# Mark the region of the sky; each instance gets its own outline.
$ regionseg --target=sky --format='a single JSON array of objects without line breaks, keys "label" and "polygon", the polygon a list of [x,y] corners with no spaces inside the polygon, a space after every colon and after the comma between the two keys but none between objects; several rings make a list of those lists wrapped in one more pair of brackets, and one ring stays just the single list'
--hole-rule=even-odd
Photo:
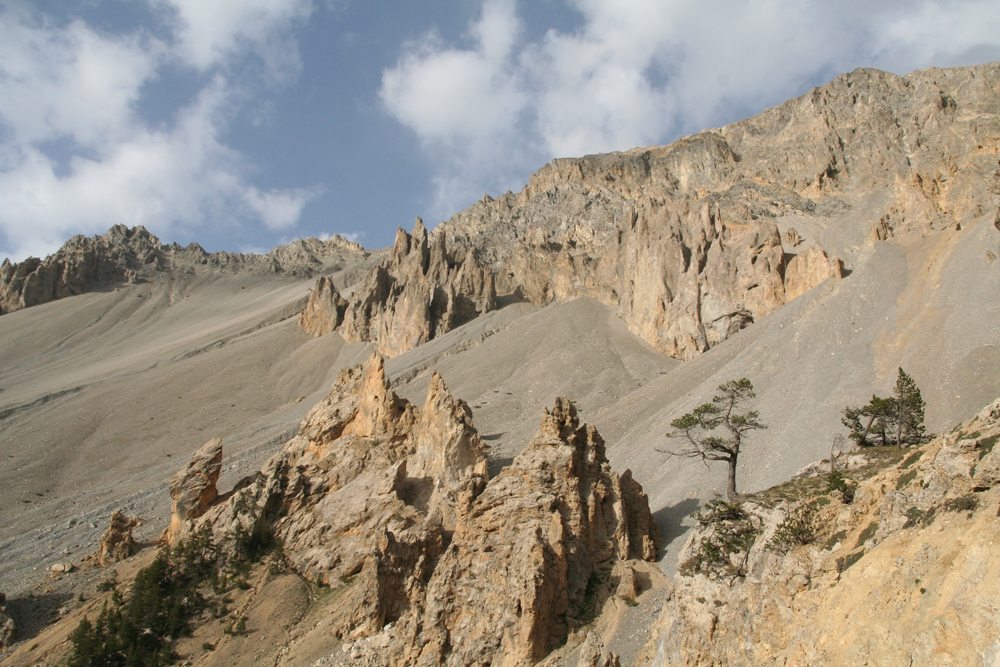
[{"label": "sky", "polygon": [[1000,3],[995,0],[755,0],[434,0],[33,0],[0,0],[0,258],[45,257],[74,234],[99,235],[115,224],[143,225],[165,242],[199,243],[209,251],[260,252],[301,237],[341,234],[373,249],[390,245],[398,225],[410,230],[417,215],[431,228],[483,197],[521,189],[531,174],[552,159],[658,144],[751,115],[858,67],[876,67],[902,75],[919,68],[968,65],[1000,60]]}]

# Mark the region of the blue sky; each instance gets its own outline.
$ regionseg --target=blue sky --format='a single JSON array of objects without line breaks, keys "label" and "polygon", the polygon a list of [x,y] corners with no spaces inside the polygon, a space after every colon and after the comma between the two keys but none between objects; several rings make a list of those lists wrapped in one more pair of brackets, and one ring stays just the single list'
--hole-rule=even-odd
[{"label": "blue sky", "polygon": [[903,73],[924,67],[963,65],[1000,60],[1000,4],[993,0],[838,2],[768,0],[746,3],[698,0],[442,0],[438,2],[319,0],[0,0],[0,257],[45,256],[74,234],[100,234],[113,224],[144,225],[166,242],[199,242],[209,250],[262,251],[298,237],[343,234],[373,248],[389,245],[397,225],[409,228],[418,214],[431,227],[482,197],[518,189],[549,159],[668,142],[681,135],[737,120],[862,65]]}]

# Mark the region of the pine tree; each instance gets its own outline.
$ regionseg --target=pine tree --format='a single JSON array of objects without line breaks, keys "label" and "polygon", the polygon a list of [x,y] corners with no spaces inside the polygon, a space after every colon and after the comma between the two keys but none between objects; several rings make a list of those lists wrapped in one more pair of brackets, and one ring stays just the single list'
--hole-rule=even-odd
[{"label": "pine tree", "polygon": [[903,443],[917,443],[923,439],[925,428],[923,424],[925,403],[915,382],[903,369],[899,367],[893,398],[895,412],[896,442],[897,447],[902,447]]},{"label": "pine tree", "polygon": [[[699,406],[692,411],[672,421],[671,425],[675,430],[667,436],[684,439],[686,445],[679,451],[664,451],[667,455],[699,458],[703,461],[724,461],[728,462],[727,495],[729,502],[735,502],[738,498],[736,487],[736,470],[743,439],[748,431],[767,428],[759,419],[758,411],[749,411],[741,415],[735,411],[743,402],[755,398],[752,383],[746,377],[739,380],[732,380],[718,387],[720,394],[713,397],[712,402]],[[710,434],[717,429],[728,432],[728,438]]]}]

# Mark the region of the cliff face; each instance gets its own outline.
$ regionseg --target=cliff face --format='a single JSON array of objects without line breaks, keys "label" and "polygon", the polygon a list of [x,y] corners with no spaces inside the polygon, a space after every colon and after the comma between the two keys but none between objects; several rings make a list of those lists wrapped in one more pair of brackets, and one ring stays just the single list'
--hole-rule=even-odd
[{"label": "cliff face", "polygon": [[348,342],[370,342],[383,354],[390,356],[405,352],[497,307],[493,273],[482,266],[474,249],[470,247],[449,253],[444,233],[429,238],[426,230],[418,217],[412,236],[400,228],[390,255],[353,287],[350,299],[345,300],[324,277],[319,279],[300,322],[304,330],[317,336],[337,329]]},{"label": "cliff face", "polygon": [[[365,365],[342,372],[330,395],[310,411],[297,434],[258,474],[192,521],[187,506],[175,508],[173,544],[206,529],[223,551],[236,548],[233,536],[247,533],[263,520],[283,543],[284,557],[299,576],[339,590],[339,602],[324,619],[331,639],[357,643],[354,659],[377,665],[442,664],[532,665],[567,639],[582,624],[591,576],[627,559],[654,559],[662,541],[641,487],[627,472],[620,476],[610,469],[599,433],[591,426],[581,425],[571,402],[560,398],[525,451],[489,482],[485,449],[473,425],[469,406],[449,394],[440,376],[434,374],[422,409],[396,396],[386,381],[382,356],[374,355]],[[187,470],[202,470],[207,451],[198,452]],[[177,487],[187,478],[205,475],[178,474]]]},{"label": "cliff face", "polygon": [[[941,229],[978,216],[997,206],[996,157],[1000,144],[997,92],[1000,88],[1000,66],[993,64],[970,68],[919,71],[906,77],[860,69],[747,120],[684,138],[668,146],[574,159],[557,159],[537,172],[522,191],[480,201],[436,230],[454,244],[475,247],[495,274],[498,294],[517,293],[539,305],[570,296],[588,295],[617,307],[632,331],[669,355],[690,359],[826,279],[843,275],[840,260],[826,257],[821,264],[792,256],[799,237],[794,225],[814,230],[809,246],[816,244],[832,221],[857,212],[864,230],[849,242],[856,245],[902,233]],[[778,225],[788,233],[783,247]],[[789,273],[789,261],[800,265]]]},{"label": "cliff face", "polygon": [[312,275],[321,271],[334,269],[345,256],[367,256],[360,245],[337,236],[324,241],[315,238],[300,240],[276,248],[266,255],[221,252],[209,253],[195,243],[183,248],[177,244],[164,245],[141,225],[133,228],[117,225],[103,235],[89,238],[81,235],[73,237],[59,251],[43,260],[31,257],[14,265],[6,258],[0,268],[0,314],[110,286],[152,279],[159,275],[181,275],[220,271],[264,274]]},{"label": "cliff face", "polygon": [[[998,400],[969,422],[926,445],[899,453],[898,462],[860,484],[850,505],[826,491],[821,477],[784,486],[781,495],[802,494],[798,500],[772,505],[775,496],[759,498],[744,505],[760,532],[749,552],[734,554],[732,562],[744,561],[746,576],[710,579],[704,574],[678,574],[673,598],[666,604],[646,649],[643,665],[809,665],[882,664],[886,665],[991,664],[997,654],[1000,621],[992,610],[1000,593],[1000,521],[997,517],[1000,497],[1000,404]],[[779,549],[781,527],[788,517],[805,517],[814,534],[808,545],[787,539]],[[696,555],[699,543],[717,528],[707,526],[693,532],[681,559]]]}]

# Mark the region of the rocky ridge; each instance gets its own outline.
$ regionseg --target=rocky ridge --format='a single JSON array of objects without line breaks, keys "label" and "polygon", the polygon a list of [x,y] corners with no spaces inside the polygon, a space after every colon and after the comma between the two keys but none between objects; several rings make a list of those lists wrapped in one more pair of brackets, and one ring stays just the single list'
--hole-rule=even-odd
[{"label": "rocky ridge", "polygon": [[429,235],[418,217],[412,235],[399,228],[391,253],[353,288],[350,299],[344,299],[324,277],[319,278],[300,320],[303,329],[316,337],[337,329],[348,342],[371,342],[382,354],[393,356],[418,346],[496,308],[496,295],[493,274],[480,264],[475,248],[467,247],[457,252],[449,252],[445,234]]},{"label": "rocky ridge", "polygon": [[[1000,624],[992,610],[999,593],[1000,560],[995,544],[1000,540],[1000,447],[1000,399],[981,411],[973,420],[923,446],[899,452],[898,462],[859,485],[850,504],[805,479],[787,489],[813,489],[798,500],[785,500],[775,505],[762,497],[743,503],[759,533],[748,552],[734,553],[731,561],[744,563],[745,575],[710,578],[704,574],[677,574],[674,593],[657,622],[640,665],[699,665],[989,664],[997,653]],[[780,549],[782,526],[805,515],[814,532],[807,544],[786,540]],[[699,543],[717,528],[708,525],[693,531],[680,559],[692,558]]]},{"label": "rocky ridge", "polygon": [[154,279],[162,275],[200,274],[206,272],[244,272],[263,275],[275,274],[305,276],[335,269],[345,256],[368,254],[360,245],[337,235],[325,241],[313,238],[297,240],[290,244],[277,247],[266,255],[221,252],[209,253],[196,243],[183,247],[177,244],[164,245],[141,225],[131,229],[117,224],[103,235],[91,237],[76,235],[45,260],[30,257],[19,263],[12,263],[6,258],[0,267],[0,314],[9,312],[113,285]]},{"label": "rocky ridge", "polygon": [[[854,252],[826,228],[877,192],[883,199],[857,238],[861,242],[957,226],[996,207],[1000,189],[995,168],[1000,141],[1000,116],[996,101],[1000,80],[1000,65],[995,63],[969,68],[924,70],[904,77],[862,68],[744,121],[680,139],[668,146],[553,161],[538,171],[520,193],[484,198],[434,231],[456,245],[477,248],[484,262],[495,272],[498,294],[519,294],[537,305],[583,294],[617,307],[632,331],[669,355],[688,360],[823,281],[843,275],[842,263],[816,237],[828,237],[845,251]],[[790,257],[805,226],[814,230],[811,255]],[[779,228],[785,228],[788,247],[782,245]]]},{"label": "rocky ridge", "polygon": [[[370,664],[533,665],[580,627],[594,594],[588,587],[594,574],[629,559],[654,560],[662,541],[641,487],[627,471],[621,475],[611,472],[600,436],[592,426],[582,425],[571,402],[560,398],[525,451],[496,477],[488,481],[486,450],[472,424],[470,407],[449,394],[441,377],[434,374],[422,409],[396,396],[385,379],[383,358],[376,354],[365,365],[343,371],[329,396],[309,412],[296,437],[260,471],[193,521],[176,521],[182,528],[169,536],[173,544],[206,530],[223,549],[232,549],[234,535],[246,534],[263,520],[283,544],[284,557],[295,572],[307,580],[340,589],[340,601],[324,620],[325,633],[358,646],[356,652]],[[207,456],[199,452],[189,469],[201,469]],[[360,641],[377,636],[377,643]]]}]

